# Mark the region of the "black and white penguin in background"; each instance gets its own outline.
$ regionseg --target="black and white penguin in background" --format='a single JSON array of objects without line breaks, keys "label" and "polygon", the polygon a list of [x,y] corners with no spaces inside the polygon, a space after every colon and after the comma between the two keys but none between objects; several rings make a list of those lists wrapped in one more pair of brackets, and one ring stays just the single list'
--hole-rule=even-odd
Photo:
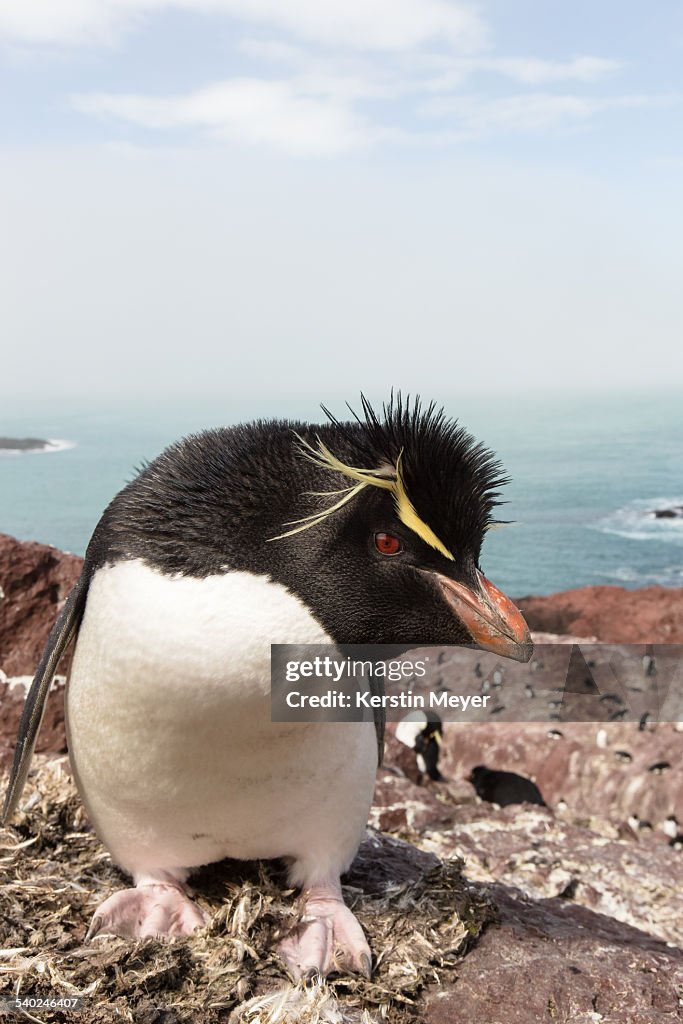
[{"label": "black and white penguin in background", "polygon": [[443,726],[439,715],[434,712],[427,714],[423,711],[418,710],[411,713],[398,723],[395,729],[396,738],[414,752],[418,771],[433,781],[445,781],[439,769],[438,764],[443,737]]},{"label": "black and white penguin in background", "polygon": [[117,495],[105,511],[88,546],[83,572],[50,636],[24,709],[4,817],[12,815],[25,781],[50,682],[64,647],[77,638],[66,697],[69,750],[76,784],[95,829],[115,862],[131,876],[136,887],[112,894],[96,911],[88,934],[111,933],[132,937],[188,935],[206,922],[184,886],[193,868],[225,858],[287,858],[291,884],[302,888],[306,905],[301,923],[281,944],[280,951],[295,979],[342,966],[370,975],[371,955],[363,931],[341,896],[340,875],[350,866],[364,833],[377,768],[377,741],[373,723],[273,723],[270,714],[270,644],[275,643],[469,644],[525,661],[533,648],[521,613],[480,571],[479,554],[504,478],[494,456],[435,408],[396,398],[378,416],[364,400],[362,418],[318,426],[292,422],[259,422],[192,435],[168,448]]}]

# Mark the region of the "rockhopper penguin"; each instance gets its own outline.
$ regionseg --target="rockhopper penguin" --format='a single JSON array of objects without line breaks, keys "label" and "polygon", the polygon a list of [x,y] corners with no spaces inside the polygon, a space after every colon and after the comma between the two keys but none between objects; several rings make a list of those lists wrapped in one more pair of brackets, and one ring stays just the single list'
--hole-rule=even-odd
[{"label": "rockhopper penguin", "polygon": [[432,710],[428,715],[422,709],[411,713],[398,723],[395,730],[396,738],[405,745],[414,751],[418,770],[422,775],[426,775],[431,781],[443,781],[444,778],[438,767],[440,749],[443,739],[443,726],[439,715]]},{"label": "rockhopper penguin", "polygon": [[517,608],[481,573],[479,555],[504,478],[494,457],[440,410],[396,397],[378,415],[364,399],[362,416],[343,423],[330,416],[327,425],[262,421],[193,435],[169,447],[115,497],[102,516],[87,549],[83,572],[51,634],[24,709],[4,816],[12,815],[26,778],[50,682],[65,646],[76,639],[66,698],[69,750],[75,781],[98,836],[136,887],[111,894],[95,912],[89,934],[112,933],[130,937],[188,935],[206,922],[184,886],[193,868],[225,858],[287,858],[290,882],[303,890],[305,909],[300,925],[281,942],[280,951],[294,978],[343,967],[370,975],[371,955],[361,927],[342,900],[340,877],[355,856],[367,822],[377,763],[377,742],[373,723],[273,723],[270,716],[270,643],[467,644],[525,661],[532,654],[528,630]]}]

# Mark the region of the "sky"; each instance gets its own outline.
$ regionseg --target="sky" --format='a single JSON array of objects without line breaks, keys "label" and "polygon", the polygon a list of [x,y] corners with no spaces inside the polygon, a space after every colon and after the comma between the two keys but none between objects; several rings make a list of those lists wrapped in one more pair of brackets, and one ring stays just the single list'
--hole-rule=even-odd
[{"label": "sky", "polygon": [[683,6],[676,0],[573,0],[481,0],[15,0],[0,0],[0,312],[2,392],[15,397],[320,394],[322,399],[397,386],[440,397],[558,391],[655,391],[683,385],[681,251],[683,232]]}]

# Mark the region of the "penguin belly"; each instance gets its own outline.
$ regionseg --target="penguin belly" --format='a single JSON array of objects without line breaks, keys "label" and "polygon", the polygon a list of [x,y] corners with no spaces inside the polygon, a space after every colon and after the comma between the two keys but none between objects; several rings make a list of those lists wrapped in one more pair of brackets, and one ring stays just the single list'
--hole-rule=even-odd
[{"label": "penguin belly", "polygon": [[72,663],[66,694],[67,729],[72,767],[81,797],[97,832],[116,862],[135,877],[159,870],[182,876],[183,871],[230,856],[241,859],[287,857],[292,859],[291,883],[313,885],[347,869],[362,838],[372,797],[376,766],[376,741],[373,723],[273,723],[270,719],[270,643],[330,643],[330,638],[299,599],[267,577],[238,572],[199,578],[163,575],[137,559],[98,569],[92,581]]}]

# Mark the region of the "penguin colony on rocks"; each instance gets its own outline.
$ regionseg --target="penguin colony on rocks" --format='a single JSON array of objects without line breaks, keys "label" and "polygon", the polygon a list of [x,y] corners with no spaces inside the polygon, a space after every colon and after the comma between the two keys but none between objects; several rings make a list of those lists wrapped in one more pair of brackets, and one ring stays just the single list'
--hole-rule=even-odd
[{"label": "penguin colony on rocks", "polygon": [[28,771],[50,682],[66,645],[76,639],[66,698],[68,741],[73,774],[90,819],[115,862],[131,876],[135,887],[114,893],[95,911],[88,935],[183,937],[206,923],[184,884],[194,868],[226,858],[286,858],[291,884],[304,890],[302,922],[280,943],[280,953],[294,979],[343,969],[371,974],[371,953],[360,925],[342,900],[340,880],[359,848],[371,801],[384,722],[332,723],[273,723],[270,714],[270,644],[385,643],[405,648],[430,644],[471,644],[524,661],[532,652],[528,630],[518,610],[482,573],[478,560],[504,478],[495,457],[437,408],[396,396],[378,415],[363,398],[363,415],[342,423],[325,410],[330,422],[320,427],[298,422],[261,421],[193,435],[170,446],[117,495],[104,512],[87,549],[83,571],[51,634],[25,705],[4,812],[6,821],[16,808]]}]

